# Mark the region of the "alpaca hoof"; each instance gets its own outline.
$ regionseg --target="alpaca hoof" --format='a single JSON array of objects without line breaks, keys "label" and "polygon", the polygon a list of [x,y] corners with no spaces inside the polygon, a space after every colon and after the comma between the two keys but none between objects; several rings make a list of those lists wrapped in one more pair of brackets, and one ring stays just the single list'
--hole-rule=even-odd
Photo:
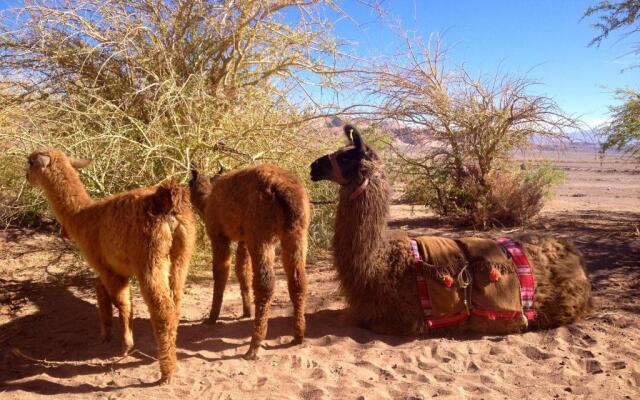
[{"label": "alpaca hoof", "polygon": [[162,376],[157,382],[158,385],[167,385],[171,383],[171,375],[166,375],[168,376]]},{"label": "alpaca hoof", "polygon": [[123,347],[122,351],[122,355],[125,356],[129,355],[129,354],[133,348],[133,344],[124,344]]},{"label": "alpaca hoof", "polygon": [[249,310],[245,310],[245,312],[244,310],[241,318],[251,318],[252,316],[251,311]]},{"label": "alpaca hoof", "polygon": [[246,360],[252,361],[253,360],[257,360],[258,358],[257,353],[257,349],[250,348],[247,352],[243,357]]},{"label": "alpaca hoof", "polygon": [[304,336],[295,336],[292,342],[291,341],[292,345],[300,345],[304,343]]}]

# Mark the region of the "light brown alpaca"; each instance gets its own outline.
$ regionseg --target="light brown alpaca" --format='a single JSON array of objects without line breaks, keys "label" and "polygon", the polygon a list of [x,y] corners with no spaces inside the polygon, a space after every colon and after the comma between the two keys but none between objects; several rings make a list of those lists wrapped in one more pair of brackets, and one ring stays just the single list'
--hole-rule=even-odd
[{"label": "light brown alpaca", "polygon": [[157,352],[161,373],[161,382],[169,381],[176,367],[176,337],[180,311],[182,291],[195,241],[195,223],[186,189],[172,184],[137,189],[98,200],[92,199],[87,193],[75,168],[81,168],[90,164],[91,160],[68,159],[61,151],[51,149],[32,153],[28,158],[27,178],[30,183],[43,189],[56,218],[64,230],[77,245],[90,266],[99,274],[96,284],[102,339],[108,342],[111,338],[112,304],[118,309],[123,333],[123,350],[125,354],[134,346],[131,328],[132,316],[129,281],[132,274],[136,276],[144,299],[148,306],[157,346]]},{"label": "light brown alpaca", "polygon": [[[390,188],[383,173],[381,160],[375,152],[364,143],[359,133],[352,126],[345,126],[345,132],[351,141],[351,145],[316,160],[311,166],[311,177],[313,181],[328,180],[342,183],[335,225],[335,233],[333,242],[334,262],[342,289],[354,318],[365,327],[381,333],[410,335],[431,333],[425,324],[416,285],[416,272],[409,238],[389,239],[384,234],[389,213]],[[558,239],[536,235],[524,235],[517,238],[534,267],[536,284],[535,309],[538,317],[528,325],[533,328],[548,328],[570,323],[579,319],[589,310],[591,303],[591,288],[581,256],[572,245]],[[452,330],[469,329],[487,333],[502,333],[515,332],[521,329],[488,322],[483,325],[468,326],[463,323]]]},{"label": "light brown alpaca", "polygon": [[190,185],[192,203],[205,222],[207,232],[212,244],[214,289],[210,320],[214,324],[219,315],[224,292],[230,269],[230,241],[238,241],[236,272],[241,285],[244,309],[247,315],[249,302],[248,283],[251,275],[246,265],[248,261],[246,254],[250,254],[253,273],[253,286],[255,301],[255,314],[254,329],[250,346],[244,358],[255,359],[262,340],[266,337],[269,308],[273,299],[275,281],[273,267],[276,239],[280,240],[283,264],[287,277],[289,293],[294,309],[294,343],[302,343],[305,331],[305,313],[306,279],[305,270],[310,209],[310,203],[304,187],[295,175],[278,167],[270,165],[259,165],[222,174],[212,179],[193,170]]}]

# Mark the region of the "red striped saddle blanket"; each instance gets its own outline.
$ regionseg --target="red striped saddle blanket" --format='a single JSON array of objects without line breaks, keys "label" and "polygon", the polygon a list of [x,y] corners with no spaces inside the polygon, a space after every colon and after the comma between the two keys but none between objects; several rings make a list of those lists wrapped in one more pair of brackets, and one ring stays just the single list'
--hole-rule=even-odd
[{"label": "red striped saddle blanket", "polygon": [[521,246],[510,238],[502,237],[495,240],[478,238],[465,238],[456,240],[445,238],[424,236],[410,240],[417,278],[417,286],[426,326],[430,330],[463,323],[468,324],[481,323],[486,325],[486,321],[495,321],[495,324],[507,324],[512,328],[526,328],[529,321],[535,319],[534,299],[535,295],[535,284],[533,268]]}]

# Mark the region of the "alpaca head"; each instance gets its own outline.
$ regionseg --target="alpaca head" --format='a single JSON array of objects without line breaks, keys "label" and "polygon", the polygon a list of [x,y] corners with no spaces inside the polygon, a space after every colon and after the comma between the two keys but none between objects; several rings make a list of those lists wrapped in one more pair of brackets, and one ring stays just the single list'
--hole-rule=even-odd
[{"label": "alpaca head", "polygon": [[69,158],[61,151],[54,149],[48,149],[34,152],[27,157],[27,171],[26,175],[28,182],[32,185],[41,187],[47,182],[52,182],[55,177],[73,170],[72,168],[79,169],[86,167],[94,162],[90,159],[79,159]]},{"label": "alpaca head", "polygon": [[368,179],[376,168],[380,161],[378,155],[365,143],[357,129],[350,125],[345,125],[344,132],[351,144],[341,148],[331,154],[325,155],[315,160],[311,165],[311,181],[329,180],[337,183],[341,185],[356,184],[360,184],[363,180]]},{"label": "alpaca head", "polygon": [[199,215],[203,216],[205,202],[212,190],[213,182],[214,178],[199,172],[197,168],[192,164],[191,171],[191,178],[189,182],[190,195],[191,201]]}]

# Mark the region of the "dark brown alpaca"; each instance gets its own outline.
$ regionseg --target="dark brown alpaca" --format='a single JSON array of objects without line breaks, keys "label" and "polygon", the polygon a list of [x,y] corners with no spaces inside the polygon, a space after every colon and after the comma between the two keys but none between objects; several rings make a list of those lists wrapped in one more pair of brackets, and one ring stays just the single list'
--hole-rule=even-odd
[{"label": "dark brown alpaca", "polygon": [[171,183],[153,187],[140,188],[97,200],[92,199],[85,190],[76,170],[90,164],[91,160],[68,159],[60,150],[50,149],[32,153],[28,158],[27,178],[30,183],[42,189],[58,222],[80,249],[87,262],[99,275],[96,286],[102,341],[111,340],[112,306],[118,308],[123,334],[123,350],[125,354],[133,348],[133,337],[131,328],[132,316],[129,281],[131,276],[135,275],[144,299],[148,307],[156,341],[162,381],[169,381],[176,367],[176,337],[179,320],[182,292],[196,236],[195,222],[186,188]]},{"label": "dark brown alpaca", "polygon": [[246,253],[250,255],[253,274],[253,286],[255,301],[255,315],[254,330],[249,350],[245,355],[245,359],[255,359],[261,342],[266,337],[268,314],[274,292],[275,279],[273,267],[276,241],[280,240],[283,265],[286,273],[290,297],[294,307],[294,343],[302,343],[305,331],[305,315],[306,277],[305,272],[308,230],[310,217],[310,203],[304,187],[294,174],[272,165],[259,165],[238,170],[219,175],[212,179],[193,170],[190,185],[192,202],[205,223],[207,232],[212,244],[213,258],[214,290],[210,321],[215,322],[219,315],[224,292],[230,269],[230,241],[238,241],[236,272],[240,281],[245,315],[248,311],[249,297],[247,283],[251,275],[248,271]]},{"label": "dark brown alpaca", "polygon": [[[334,261],[340,283],[353,317],[362,325],[377,332],[391,334],[424,334],[429,333],[425,325],[416,285],[416,270],[412,256],[409,237],[392,239],[384,236],[389,212],[390,188],[384,176],[382,161],[375,152],[364,143],[359,133],[352,126],[345,126],[345,132],[350,139],[351,145],[316,160],[311,166],[311,177],[313,181],[330,180],[341,184],[333,244]],[[571,244],[554,238],[537,235],[522,235],[516,239],[523,247],[534,268],[536,284],[535,308],[538,316],[529,326],[535,328],[550,328],[574,322],[586,314],[591,304],[591,288],[581,256]],[[489,321],[485,326],[461,327],[453,330],[470,329],[488,333],[509,333],[503,324],[494,326]],[[514,333],[522,328],[511,328]]]}]

